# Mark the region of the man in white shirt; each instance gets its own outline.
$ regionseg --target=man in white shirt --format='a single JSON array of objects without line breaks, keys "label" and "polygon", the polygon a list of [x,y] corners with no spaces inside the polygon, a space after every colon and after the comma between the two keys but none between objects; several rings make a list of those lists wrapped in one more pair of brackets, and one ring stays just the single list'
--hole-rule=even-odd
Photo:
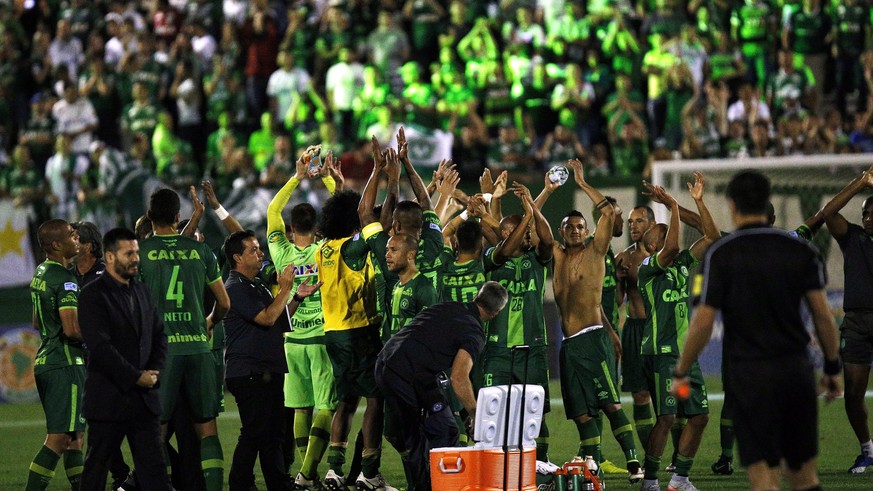
[{"label": "man in white shirt", "polygon": [[83,47],[81,41],[73,36],[70,21],[66,19],[58,20],[56,37],[51,43],[49,47],[49,55],[53,69],[62,65],[66,67],[72,80],[76,80],[78,66],[83,60],[84,56]]},{"label": "man in white shirt", "polygon": [[89,160],[85,155],[72,153],[70,146],[70,138],[63,135],[58,135],[55,146],[56,152],[46,163],[45,175],[52,195],[52,217],[59,218],[72,222],[78,220],[79,216],[78,212],[77,195],[81,187],[81,179],[89,167]]},{"label": "man in white shirt", "polygon": [[66,83],[63,89],[63,98],[54,104],[52,111],[52,115],[56,122],[56,134],[65,135],[71,139],[71,151],[76,154],[86,154],[92,141],[93,133],[98,127],[98,121],[94,107],[88,99],[80,97],[76,83]]},{"label": "man in white shirt", "polygon": [[334,117],[334,121],[338,134],[339,141],[348,142],[353,141],[355,136],[353,105],[355,94],[363,82],[363,66],[354,59],[354,54],[348,49],[344,48],[339,51],[338,57],[339,61],[328,69],[326,76],[326,83],[327,101]]},{"label": "man in white shirt", "polygon": [[274,113],[275,121],[284,121],[295,95],[302,95],[309,89],[311,77],[305,69],[294,65],[294,57],[292,51],[283,51],[278,54],[277,59],[278,69],[270,76],[267,87],[267,93],[270,98],[270,106]]}]

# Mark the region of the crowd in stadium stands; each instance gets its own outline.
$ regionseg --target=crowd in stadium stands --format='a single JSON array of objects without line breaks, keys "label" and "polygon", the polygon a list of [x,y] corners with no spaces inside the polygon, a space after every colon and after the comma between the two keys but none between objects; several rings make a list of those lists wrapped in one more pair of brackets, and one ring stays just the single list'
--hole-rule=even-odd
[{"label": "crowd in stadium stands", "polygon": [[[453,157],[463,177],[479,175],[485,166],[521,174],[581,156],[593,175],[641,177],[652,160],[678,158],[727,158],[873,151],[872,105],[873,53],[870,49],[871,9],[866,0],[450,0],[33,0],[0,3],[0,196],[35,205],[37,216],[74,219],[118,188],[118,176],[140,167],[180,191],[210,175],[221,195],[233,188],[263,186],[275,190],[293,173],[297,154],[315,141],[340,156],[345,177],[362,185],[373,163],[365,148],[371,134],[386,142],[398,124],[453,133]],[[94,150],[111,149],[114,164],[99,165]]]}]

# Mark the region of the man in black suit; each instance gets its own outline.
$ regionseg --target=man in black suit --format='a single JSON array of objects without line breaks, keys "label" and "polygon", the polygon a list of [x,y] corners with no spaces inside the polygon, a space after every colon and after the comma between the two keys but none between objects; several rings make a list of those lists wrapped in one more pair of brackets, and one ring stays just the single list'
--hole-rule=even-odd
[{"label": "man in black suit", "polygon": [[159,420],[161,406],[157,387],[160,371],[164,366],[167,352],[167,341],[164,328],[145,285],[136,281],[139,265],[139,247],[134,232],[116,227],[102,238],[107,272],[83,289],[79,299],[79,320],[89,354],[82,412],[88,423],[88,446],[81,483],[82,490],[105,490],[109,458],[118,448],[125,435],[130,443],[140,488],[150,490],[170,490],[161,447]]}]

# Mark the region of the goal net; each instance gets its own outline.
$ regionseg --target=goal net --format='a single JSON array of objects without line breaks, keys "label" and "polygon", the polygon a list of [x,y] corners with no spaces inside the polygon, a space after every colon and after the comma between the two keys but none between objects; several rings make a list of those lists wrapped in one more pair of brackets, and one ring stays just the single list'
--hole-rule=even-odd
[{"label": "goal net", "polygon": [[[733,227],[725,196],[725,189],[732,176],[740,170],[755,169],[768,176],[772,185],[772,201],[776,216],[775,226],[790,230],[797,228],[808,218],[812,216],[846,185],[863,171],[873,165],[873,155],[853,154],[849,155],[828,155],[804,157],[779,157],[755,159],[736,159],[665,161],[652,163],[652,184],[663,186],[683,206],[692,210],[696,210],[685,183],[691,182],[694,171],[702,171],[706,181],[705,200],[720,230],[731,231]],[[842,256],[836,243],[824,227],[816,234],[813,242],[825,259],[828,273],[828,290],[841,290],[843,286],[843,273]],[[868,194],[860,193],[841,212],[852,223],[860,223],[861,203]],[[681,238],[683,247],[687,247],[701,235],[689,227],[683,227]],[[667,222],[668,211],[664,206],[655,204],[653,208],[659,222]]]}]

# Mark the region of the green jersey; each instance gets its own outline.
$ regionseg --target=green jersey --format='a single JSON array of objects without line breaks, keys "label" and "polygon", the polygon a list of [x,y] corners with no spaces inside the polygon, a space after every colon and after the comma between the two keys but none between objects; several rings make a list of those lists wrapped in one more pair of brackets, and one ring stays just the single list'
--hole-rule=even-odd
[{"label": "green jersey", "polygon": [[550,262],[540,263],[535,250],[528,251],[518,257],[510,258],[503,264],[494,264],[494,247],[486,252],[484,260],[484,270],[490,273],[490,280],[496,281],[506,288],[508,295],[508,305],[489,324],[486,335],[488,344],[509,348],[517,345],[540,346],[547,345],[547,339],[543,307],[546,279]]},{"label": "green jersey", "polygon": [[656,254],[644,259],[638,270],[638,286],[643,299],[646,313],[646,321],[643,333],[641,354],[646,355],[679,354],[685,340],[689,326],[688,311],[688,279],[692,268],[696,265],[697,261],[689,250],[682,250],[670,266],[663,266],[658,263]]},{"label": "green jersey", "polygon": [[847,57],[860,56],[866,44],[866,28],[868,20],[867,15],[868,8],[858,5],[850,6],[838,5],[833,14],[833,22],[836,27],[836,37],[835,42],[839,49],[840,55]]},{"label": "green jersey", "polygon": [[431,210],[423,212],[423,225],[420,236],[419,247],[416,259],[416,265],[420,273],[421,273],[431,281],[435,289],[437,285],[437,274],[443,262],[443,255],[442,255],[444,244],[442,233],[441,223],[436,213]]},{"label": "green jersey", "polygon": [[442,255],[443,264],[437,276],[437,293],[441,302],[449,301],[469,303],[473,301],[479,290],[486,281],[484,267],[481,259],[475,259],[463,262],[454,262],[454,256],[450,248],[446,247]]},{"label": "green jersey", "polygon": [[830,19],[822,12],[808,13],[801,9],[790,17],[791,35],[791,44],[793,52],[797,54],[822,54],[827,53],[828,46],[825,43],[825,39],[830,32],[831,28]]},{"label": "green jersey", "polygon": [[123,125],[131,135],[140,131],[144,133],[151,138],[157,125],[158,113],[156,106],[148,104],[142,106],[132,103],[125,108],[122,114],[122,121]]},{"label": "green jersey", "polygon": [[605,258],[605,273],[602,288],[602,296],[601,305],[606,316],[612,325],[613,329],[618,330],[619,314],[617,299],[617,287],[616,264],[614,252],[610,246],[607,251]]},{"label": "green jersey", "polygon": [[768,35],[768,27],[771,22],[771,16],[770,7],[765,3],[761,2],[750,5],[746,4],[738,7],[732,12],[730,21],[735,33],[735,38],[740,44],[744,54],[747,56],[752,57],[763,53]]},{"label": "green jersey", "polygon": [[207,244],[180,235],[156,235],[140,243],[140,267],[142,279],[149,289],[160,317],[163,321],[168,339],[168,355],[184,355],[210,352],[211,348],[207,334],[203,299],[205,287],[221,280],[218,262]]},{"label": "green jersey", "polygon": [[120,186],[130,172],[137,168],[137,164],[134,159],[126,156],[120,151],[110,147],[106,147],[100,157],[99,162],[99,174],[97,184],[100,191],[113,195],[122,191]]},{"label": "green jersey", "polygon": [[60,314],[62,310],[77,310],[77,301],[79,290],[75,276],[61,264],[47,259],[37,267],[30,286],[34,319],[39,330],[42,342],[38,350],[34,364],[34,374],[40,374],[50,370],[69,366],[84,365],[84,350],[80,343],[70,340],[64,335]]},{"label": "green jersey", "polygon": [[399,282],[394,286],[391,297],[391,325],[388,337],[393,336],[409,323],[418,313],[437,302],[437,296],[431,281],[419,272],[405,284]]},{"label": "green jersey", "polygon": [[[278,275],[288,265],[292,263],[295,267],[295,281],[294,290],[309,277],[309,285],[318,282],[318,267],[316,261],[316,252],[322,245],[324,241],[319,241],[301,249],[286,238],[284,231],[275,230],[268,236],[268,247]],[[321,289],[303,300],[292,317],[292,324],[293,331],[285,333],[285,337],[299,343],[323,343],[324,329],[324,319],[322,310]]]}]

